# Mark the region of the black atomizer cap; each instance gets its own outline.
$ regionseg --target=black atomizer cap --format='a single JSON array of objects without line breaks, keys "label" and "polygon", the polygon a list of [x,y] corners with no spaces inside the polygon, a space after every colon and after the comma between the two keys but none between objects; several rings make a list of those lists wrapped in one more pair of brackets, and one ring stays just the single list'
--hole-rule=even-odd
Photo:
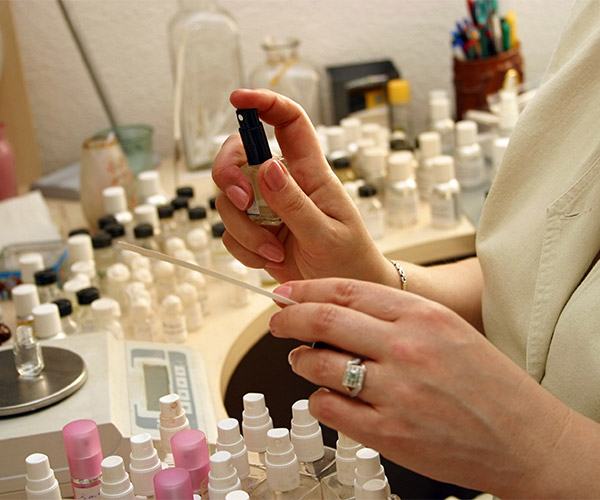
[{"label": "black atomizer cap", "polygon": [[249,165],[259,165],[272,157],[267,138],[263,125],[258,116],[257,109],[252,108],[248,109],[240,109],[236,110],[236,114],[239,127],[239,131],[245,150]]}]

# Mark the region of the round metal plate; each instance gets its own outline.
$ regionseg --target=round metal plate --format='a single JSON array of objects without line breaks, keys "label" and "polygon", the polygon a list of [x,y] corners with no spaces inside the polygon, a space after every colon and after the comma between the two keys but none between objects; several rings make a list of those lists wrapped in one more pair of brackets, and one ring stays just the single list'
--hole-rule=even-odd
[{"label": "round metal plate", "polygon": [[14,358],[12,350],[6,350],[0,351],[0,416],[16,415],[40,409],[62,400],[76,391],[84,384],[87,374],[84,361],[79,355],[69,350],[55,347],[43,346],[42,350],[45,367],[41,375],[34,378],[26,378],[19,376],[14,363]]}]

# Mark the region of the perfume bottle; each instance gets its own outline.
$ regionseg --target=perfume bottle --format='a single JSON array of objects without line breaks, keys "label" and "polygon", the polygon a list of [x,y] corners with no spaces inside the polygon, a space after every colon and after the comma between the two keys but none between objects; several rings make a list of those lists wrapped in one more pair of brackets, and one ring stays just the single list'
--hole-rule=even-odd
[{"label": "perfume bottle", "polygon": [[123,458],[117,455],[112,455],[103,459],[101,463],[102,476],[101,477],[100,494],[101,500],[134,500],[134,488],[125,469]]},{"label": "perfume bottle", "polygon": [[209,498],[212,500],[225,500],[227,493],[239,490],[242,486],[236,469],[233,464],[232,455],[227,451],[216,451],[209,459],[210,463],[209,480],[208,486]]},{"label": "perfume bottle", "polygon": [[354,483],[356,464],[356,452],[364,446],[338,431],[338,439],[336,445],[336,471],[321,480],[323,500],[351,500],[355,497]]},{"label": "perfume bottle", "polygon": [[53,471],[50,467],[48,458],[45,454],[39,453],[35,453],[28,455],[25,461],[26,465],[26,487],[25,489],[27,500],[60,500],[62,498],[58,482]]},{"label": "perfume bottle", "polygon": [[273,423],[266,405],[264,394],[258,393],[246,393],[243,397],[242,430],[246,446],[248,450],[251,454],[249,458],[251,464],[264,467],[264,456],[267,446],[267,432],[273,428]]},{"label": "perfume bottle", "polygon": [[[282,222],[278,215],[269,207],[263,199],[257,184],[257,175],[260,165],[272,157],[264,127],[258,116],[258,111],[254,108],[249,109],[238,109],[236,112],[237,119],[239,126],[239,132],[242,139],[247,158],[247,164],[241,167],[242,171],[251,183],[253,188],[254,196],[254,200],[252,206],[248,208],[247,213],[252,220],[261,225],[272,226],[279,226]],[[283,162],[283,158],[279,159]]]}]

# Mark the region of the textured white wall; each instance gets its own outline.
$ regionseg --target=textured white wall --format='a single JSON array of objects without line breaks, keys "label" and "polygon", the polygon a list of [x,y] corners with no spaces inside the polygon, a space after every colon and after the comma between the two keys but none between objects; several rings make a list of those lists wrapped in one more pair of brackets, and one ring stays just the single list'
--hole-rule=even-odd
[{"label": "textured white wall", "polygon": [[[221,4],[231,13],[240,25],[243,61],[246,75],[264,59],[260,43],[265,35],[293,35],[301,40],[300,55],[321,69],[327,66],[389,58],[412,84],[413,105],[417,123],[425,113],[427,91],[433,88],[445,88],[452,94],[450,32],[455,22],[466,15],[466,2],[461,0],[275,0],[221,0]],[[167,24],[177,7],[176,0],[65,0],[71,14],[97,67],[118,121],[122,123],[146,123],[153,126],[155,151],[164,156],[172,153],[172,85],[167,37]],[[49,0],[13,0],[13,7],[44,171],[48,172],[79,160],[81,141],[109,124],[55,1]],[[527,81],[536,82],[541,78],[574,0],[499,0],[502,7],[516,10]]]}]

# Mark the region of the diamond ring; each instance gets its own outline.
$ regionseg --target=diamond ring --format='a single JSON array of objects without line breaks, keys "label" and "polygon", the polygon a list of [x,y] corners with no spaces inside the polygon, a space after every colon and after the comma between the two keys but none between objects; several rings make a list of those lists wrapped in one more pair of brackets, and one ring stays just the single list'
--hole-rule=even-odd
[{"label": "diamond ring", "polygon": [[353,398],[358,396],[363,387],[366,372],[366,368],[361,358],[354,358],[347,362],[342,381],[342,386],[345,387],[349,394],[349,396]]}]

